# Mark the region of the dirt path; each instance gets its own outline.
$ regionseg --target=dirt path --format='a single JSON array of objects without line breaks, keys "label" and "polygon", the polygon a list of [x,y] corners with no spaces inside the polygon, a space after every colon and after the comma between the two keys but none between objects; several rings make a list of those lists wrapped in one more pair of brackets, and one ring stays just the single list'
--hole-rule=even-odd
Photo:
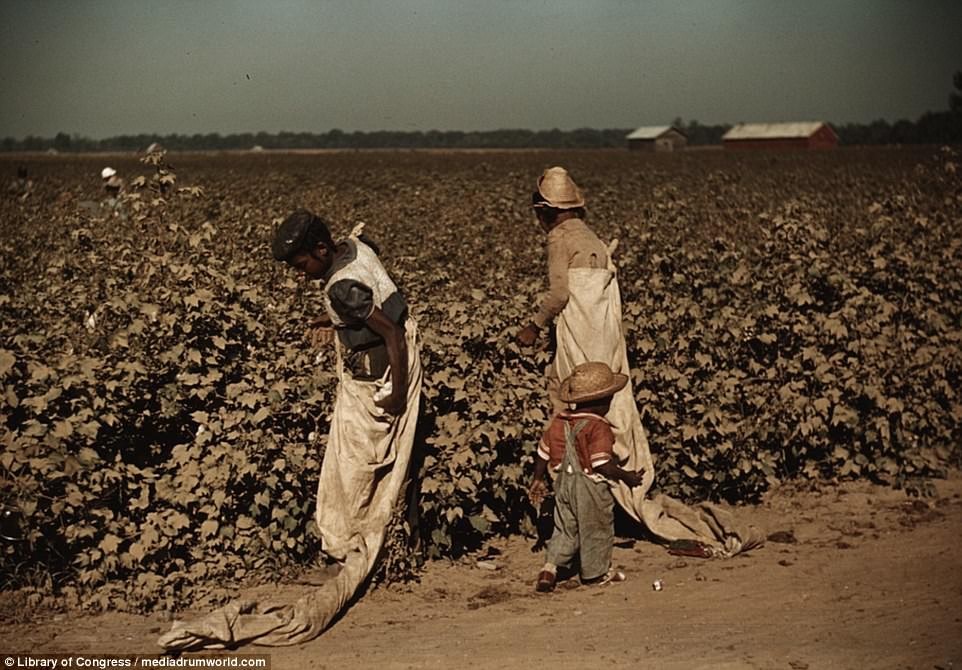
[{"label": "dirt path", "polygon": [[[638,541],[615,548],[615,561],[630,575],[627,583],[593,588],[564,584],[552,595],[536,595],[531,586],[543,555],[530,552],[531,542],[518,537],[497,544],[496,570],[482,569],[473,562],[431,564],[419,584],[379,589],[367,594],[321,637],[307,645],[285,648],[246,647],[243,652],[270,654],[273,668],[527,668],[644,667],[669,669],[804,668],[962,668],[962,475],[956,473],[948,480],[936,482],[939,498],[919,500],[899,491],[858,483],[819,492],[775,491],[759,506],[740,509],[747,519],[771,531],[791,531],[797,543],[770,542],[752,553],[723,562],[671,557],[658,545]],[[156,653],[155,640],[170,625],[163,618],[108,614],[0,627],[1,650],[77,653]],[[284,587],[283,592],[291,598],[307,587]],[[664,579],[664,591],[652,591],[651,581]]]}]

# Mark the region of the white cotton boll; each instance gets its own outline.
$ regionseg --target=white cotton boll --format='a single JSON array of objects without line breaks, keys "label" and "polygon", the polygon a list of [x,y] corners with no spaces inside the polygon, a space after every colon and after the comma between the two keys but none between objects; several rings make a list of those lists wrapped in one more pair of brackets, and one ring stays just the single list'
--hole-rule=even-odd
[{"label": "white cotton boll", "polygon": [[89,330],[94,330],[96,326],[96,322],[95,317],[93,313],[88,313],[86,318],[84,322],[85,327]]},{"label": "white cotton boll", "polygon": [[377,389],[373,397],[376,403],[381,400],[390,396],[393,390],[392,382],[389,379],[382,388]]}]

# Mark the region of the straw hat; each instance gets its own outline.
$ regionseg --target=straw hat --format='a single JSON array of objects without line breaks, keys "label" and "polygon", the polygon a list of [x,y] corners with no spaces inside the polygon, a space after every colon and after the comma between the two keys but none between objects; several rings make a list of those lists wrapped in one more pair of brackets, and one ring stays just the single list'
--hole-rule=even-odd
[{"label": "straw hat", "polygon": [[546,170],[538,180],[538,191],[545,200],[548,206],[558,209],[570,209],[584,207],[585,203],[583,195],[581,191],[564,168],[560,167],[553,167]]},{"label": "straw hat", "polygon": [[559,396],[563,402],[572,404],[586,402],[611,396],[626,386],[628,379],[627,375],[613,372],[608,365],[602,362],[588,362],[576,366],[572,373],[561,384]]},{"label": "straw hat", "polygon": [[108,179],[116,174],[116,170],[111,167],[106,167],[102,169],[101,174],[102,179]]}]

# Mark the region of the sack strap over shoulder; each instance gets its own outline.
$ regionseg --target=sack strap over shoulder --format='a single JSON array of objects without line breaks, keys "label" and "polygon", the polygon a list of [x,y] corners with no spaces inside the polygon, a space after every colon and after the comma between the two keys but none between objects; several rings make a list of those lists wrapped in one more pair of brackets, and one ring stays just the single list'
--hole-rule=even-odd
[{"label": "sack strap over shoulder", "polygon": [[588,419],[582,419],[572,427],[569,422],[565,421],[565,440],[566,444],[562,470],[567,470],[571,473],[576,473],[584,474],[577,454],[576,441],[578,435],[588,424]]},{"label": "sack strap over shoulder", "polygon": [[566,445],[574,446],[577,436],[588,424],[588,419],[583,419],[576,423],[573,428],[570,423],[566,421],[565,424],[565,435]]}]

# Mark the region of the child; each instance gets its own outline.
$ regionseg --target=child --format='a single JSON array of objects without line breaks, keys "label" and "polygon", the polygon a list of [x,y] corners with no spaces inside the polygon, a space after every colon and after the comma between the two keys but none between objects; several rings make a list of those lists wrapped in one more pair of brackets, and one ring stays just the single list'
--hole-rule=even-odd
[{"label": "child", "polygon": [[[559,396],[560,382],[572,374],[577,365],[590,361],[603,362],[615,373],[629,374],[629,367],[622,314],[622,303],[617,271],[610,255],[618,245],[615,240],[606,246],[585,223],[585,196],[562,166],[546,169],[537,182],[537,189],[532,195],[532,207],[541,228],[547,235],[549,294],[529,324],[517,333],[517,342],[528,347],[537,340],[543,327],[554,321],[555,354],[546,371],[548,392],[554,415],[567,407]],[[646,494],[653,482],[654,468],[648,442],[629,381],[610,400],[610,409],[605,417],[614,435],[613,460],[630,470],[644,471],[644,482],[631,488],[623,481],[611,483],[611,491],[617,503],[636,521],[644,523]]]},{"label": "child", "polygon": [[612,396],[626,385],[628,376],[612,372],[607,363],[589,362],[576,366],[572,374],[561,383],[559,395],[563,402],[576,405],[574,411],[561,411],[551,421],[539,445],[533,480],[529,488],[529,499],[538,506],[546,494],[544,476],[549,467],[556,474],[555,493],[554,532],[547,544],[546,562],[537,579],[537,592],[549,592],[555,587],[557,568],[572,568],[577,557],[582,583],[601,584],[625,579],[624,574],[611,569],[613,534],[613,497],[609,489],[609,481],[621,481],[631,488],[641,484],[644,470],[628,471],[618,466],[613,457],[614,434],[605,417],[611,405]]}]

